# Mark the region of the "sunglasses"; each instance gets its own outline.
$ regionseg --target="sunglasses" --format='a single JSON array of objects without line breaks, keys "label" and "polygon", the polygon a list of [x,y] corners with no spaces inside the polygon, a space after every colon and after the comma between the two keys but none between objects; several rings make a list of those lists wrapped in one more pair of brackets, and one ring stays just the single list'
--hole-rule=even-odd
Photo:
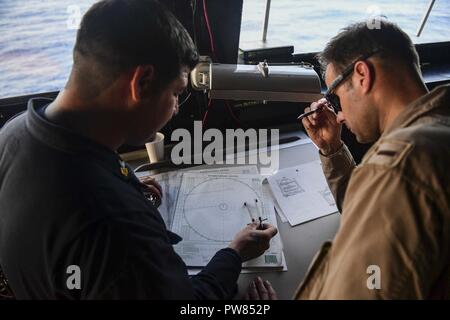
[{"label": "sunglasses", "polygon": [[336,113],[342,111],[339,97],[333,92],[341,84],[353,73],[355,64],[360,61],[364,61],[373,55],[379,52],[379,49],[364,55],[357,59],[355,61],[345,68],[343,72],[338,76],[333,81],[324,96],[327,101],[333,108]]}]

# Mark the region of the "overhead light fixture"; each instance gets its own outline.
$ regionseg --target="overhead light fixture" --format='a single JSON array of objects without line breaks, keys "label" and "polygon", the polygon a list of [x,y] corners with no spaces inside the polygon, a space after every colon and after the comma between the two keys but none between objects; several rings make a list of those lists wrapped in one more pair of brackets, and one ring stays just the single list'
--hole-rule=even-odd
[{"label": "overhead light fixture", "polygon": [[322,98],[320,80],[318,75],[311,65],[303,63],[298,64],[270,64],[261,61],[258,65],[228,64],[213,63],[206,57],[202,57],[201,62],[191,71],[191,84],[194,89],[199,90],[207,91],[211,99],[242,100],[275,101],[302,102],[311,102],[316,101]]}]

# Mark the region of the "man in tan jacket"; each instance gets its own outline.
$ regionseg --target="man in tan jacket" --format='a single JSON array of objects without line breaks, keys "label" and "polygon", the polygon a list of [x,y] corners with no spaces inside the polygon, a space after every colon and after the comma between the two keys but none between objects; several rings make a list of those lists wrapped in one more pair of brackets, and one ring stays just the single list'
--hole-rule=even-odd
[{"label": "man in tan jacket", "polygon": [[[422,80],[417,53],[409,37],[394,24],[382,20],[380,29],[369,29],[364,22],[351,25],[331,40],[319,58],[325,70],[325,80],[330,92],[325,98],[313,104],[304,111],[319,110],[301,121],[312,140],[319,147],[323,170],[342,215],[340,228],[333,242],[325,243],[310,267],[306,277],[295,295],[296,299],[403,299],[448,298],[450,285],[450,182],[450,86],[442,86],[429,93]],[[346,125],[362,143],[376,142],[357,166],[340,136],[342,122]]]}]

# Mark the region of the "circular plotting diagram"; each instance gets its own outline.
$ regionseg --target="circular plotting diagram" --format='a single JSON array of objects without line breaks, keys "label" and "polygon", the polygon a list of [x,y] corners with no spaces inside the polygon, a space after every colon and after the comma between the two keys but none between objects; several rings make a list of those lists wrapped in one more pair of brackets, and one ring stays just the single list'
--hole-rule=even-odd
[{"label": "circular plotting diagram", "polygon": [[255,204],[255,199],[258,199],[258,210],[262,213],[261,200],[256,191],[249,185],[244,182],[230,178],[215,178],[203,182],[193,188],[185,197],[183,208],[183,213],[187,223],[192,230],[202,237],[214,241],[222,241],[227,242],[231,241],[238,232],[251,222],[248,209],[243,205],[245,201],[253,215],[257,216],[257,210]]}]

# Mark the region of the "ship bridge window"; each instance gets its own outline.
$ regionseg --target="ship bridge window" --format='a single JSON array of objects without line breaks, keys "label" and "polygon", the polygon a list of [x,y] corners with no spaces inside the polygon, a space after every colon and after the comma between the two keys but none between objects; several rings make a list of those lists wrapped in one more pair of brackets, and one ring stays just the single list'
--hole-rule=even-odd
[{"label": "ship bridge window", "polygon": [[[393,22],[397,23],[411,38],[415,44],[423,43],[442,42],[450,40],[450,1],[438,0],[434,1],[426,0],[415,0],[411,1],[397,0],[341,0],[337,1],[319,0],[244,0],[243,7],[240,42],[241,46],[245,48],[252,47],[252,43],[257,46],[255,39],[262,40],[267,3],[270,3],[266,36],[266,46],[271,47],[294,45],[294,53],[302,53],[319,52],[324,48],[329,39],[338,33],[340,29],[351,23],[366,20],[369,27],[376,27],[376,18],[382,16]],[[431,10],[419,36],[417,36],[420,26],[430,7]]]},{"label": "ship bridge window", "polygon": [[[266,36],[268,45],[293,45],[295,53],[319,52],[325,46],[326,42],[342,28],[350,23],[382,15],[399,24],[411,37],[415,43],[425,43],[450,41],[450,1],[438,0],[434,1],[424,0],[405,1],[401,0],[342,0],[338,1],[318,0],[243,0],[243,7],[240,42],[243,43],[262,38],[265,13],[267,3],[271,3],[268,19]],[[96,0],[31,0],[25,1],[2,1],[0,8],[0,100],[9,102],[10,98],[46,93],[54,93],[62,89],[67,80],[72,64],[72,51],[78,25],[82,16]],[[432,1],[433,6],[419,38],[416,34]],[[200,0],[178,0],[196,3]],[[4,115],[0,114],[0,125]]]},{"label": "ship bridge window", "polygon": [[72,63],[72,51],[78,26],[82,16],[96,0],[31,0],[25,1],[13,0],[11,1],[2,1],[0,8],[0,99],[44,92],[58,91],[65,85]]}]

